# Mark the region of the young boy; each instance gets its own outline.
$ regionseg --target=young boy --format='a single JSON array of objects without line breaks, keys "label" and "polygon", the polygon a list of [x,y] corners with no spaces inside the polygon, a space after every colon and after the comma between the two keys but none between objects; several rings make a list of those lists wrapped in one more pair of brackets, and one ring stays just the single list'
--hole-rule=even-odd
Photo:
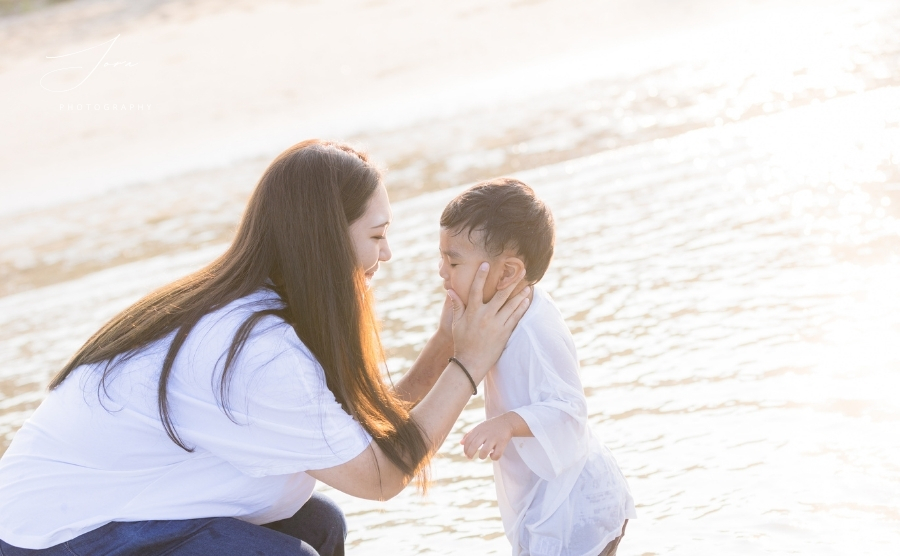
[{"label": "young boy", "polygon": [[[485,421],[468,432],[462,440],[467,458],[491,456],[502,523],[515,555],[550,556],[609,556],[614,555],[628,520],[636,517],[633,499],[625,479],[608,449],[600,443],[588,425],[586,402],[579,376],[579,366],[573,339],[551,297],[539,287],[534,287],[530,306],[518,324],[498,362],[485,378]],[[446,288],[452,288],[468,304],[468,286],[482,261],[491,263],[483,294],[486,303],[498,289],[506,287],[525,269],[525,277],[511,295],[541,280],[553,255],[554,227],[551,213],[528,186],[516,180],[503,178],[477,184],[452,200],[442,213],[440,239],[441,262],[440,273]]]}]

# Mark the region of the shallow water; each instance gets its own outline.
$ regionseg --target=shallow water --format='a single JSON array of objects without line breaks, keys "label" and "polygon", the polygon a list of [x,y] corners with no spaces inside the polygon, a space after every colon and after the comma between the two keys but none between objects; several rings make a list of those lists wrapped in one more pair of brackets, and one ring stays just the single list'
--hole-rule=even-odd
[{"label": "shallow water", "polygon": [[[625,470],[639,505],[639,519],[630,525],[625,554],[885,553],[898,542],[900,412],[892,394],[900,384],[900,318],[897,189],[886,189],[878,168],[900,152],[900,89],[888,89],[801,110],[572,161],[521,174],[555,210],[559,228],[558,253],[544,282],[567,317],[579,347],[592,421]],[[461,433],[482,419],[482,409],[475,403],[462,417],[435,472],[439,480],[468,479],[438,488],[421,503],[413,494],[389,503],[383,515],[370,503],[352,517],[367,525],[358,537],[373,554],[390,545],[378,527],[402,526],[422,552],[457,553],[457,544],[438,551],[426,535],[440,522],[441,534],[463,540],[501,527],[491,511],[490,465],[463,461],[457,443]],[[434,278],[434,237],[420,237],[453,192],[440,192],[398,206],[395,258],[378,280],[389,345],[396,351],[422,342],[429,323],[419,307],[440,301],[440,292],[419,293],[416,286]],[[500,538],[490,545],[502,554],[506,547]]]},{"label": "shallow water", "polygon": [[[900,8],[869,2],[849,8],[809,44],[805,49],[757,53],[760,58],[702,57],[621,78],[591,81],[505,107],[491,107],[359,138],[392,166],[395,221],[390,234],[394,255],[375,280],[391,371],[403,372],[433,329],[442,294],[437,273],[437,218],[444,205],[459,189],[446,186],[510,171],[535,188],[553,209],[558,225],[557,255],[543,283],[562,309],[576,339],[592,423],[629,478],[640,518],[631,523],[619,554],[890,554],[900,543],[900,408],[894,398],[900,382],[900,38]],[[3,447],[41,399],[47,379],[100,323],[140,295],[209,261],[222,250],[249,188],[266,161],[251,159],[231,169],[196,174],[9,219],[2,224],[5,297],[0,297],[0,431]],[[462,416],[434,464],[434,486],[424,499],[411,490],[386,503],[359,501],[325,488],[347,512],[354,554],[503,554],[509,552],[497,512],[489,464],[465,460],[457,444],[461,435],[484,417],[480,399],[474,399]],[[455,142],[460,125],[472,138]]]}]

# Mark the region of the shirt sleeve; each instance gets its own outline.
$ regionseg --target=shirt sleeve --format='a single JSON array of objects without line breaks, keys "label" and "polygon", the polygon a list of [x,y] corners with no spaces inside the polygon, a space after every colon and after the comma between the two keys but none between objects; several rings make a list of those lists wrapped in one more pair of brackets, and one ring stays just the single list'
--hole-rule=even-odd
[{"label": "shirt sleeve", "polygon": [[559,334],[538,338],[531,331],[523,340],[532,344],[525,349],[517,349],[519,369],[527,374],[529,393],[531,403],[513,410],[527,423],[535,438],[515,439],[518,452],[528,467],[542,479],[551,480],[583,460],[588,450],[587,408],[578,373],[578,363],[571,342]]},{"label": "shirt sleeve", "polygon": [[[326,385],[323,370],[290,327],[282,322],[267,327],[265,320],[257,325],[234,364],[227,394],[230,416],[225,414],[216,398],[225,357],[220,357],[211,373],[196,373],[201,378],[190,388],[173,388],[169,400],[177,404],[176,429],[189,446],[199,447],[227,461],[249,476],[279,475],[332,467],[353,459],[369,446],[372,438],[341,406]],[[205,375],[205,389],[201,382]]]}]

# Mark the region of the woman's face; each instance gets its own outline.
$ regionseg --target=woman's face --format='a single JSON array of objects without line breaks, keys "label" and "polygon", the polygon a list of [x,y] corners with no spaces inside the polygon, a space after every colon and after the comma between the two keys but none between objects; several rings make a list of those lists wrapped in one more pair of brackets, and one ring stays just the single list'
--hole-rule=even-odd
[{"label": "woman's face", "polygon": [[371,281],[381,262],[391,259],[391,253],[387,238],[387,231],[392,219],[392,214],[387,192],[383,184],[379,184],[371,199],[364,214],[350,225],[350,234],[353,242],[358,264],[365,272],[367,285],[371,285]]}]

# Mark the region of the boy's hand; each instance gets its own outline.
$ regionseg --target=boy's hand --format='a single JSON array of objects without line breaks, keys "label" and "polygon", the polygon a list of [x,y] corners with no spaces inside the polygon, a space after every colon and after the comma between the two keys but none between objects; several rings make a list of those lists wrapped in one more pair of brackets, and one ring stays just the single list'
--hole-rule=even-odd
[{"label": "boy's hand", "polygon": [[466,456],[471,460],[476,454],[483,460],[489,456],[495,461],[500,459],[514,432],[512,424],[506,419],[505,414],[486,421],[478,425],[466,434],[461,441]]}]

